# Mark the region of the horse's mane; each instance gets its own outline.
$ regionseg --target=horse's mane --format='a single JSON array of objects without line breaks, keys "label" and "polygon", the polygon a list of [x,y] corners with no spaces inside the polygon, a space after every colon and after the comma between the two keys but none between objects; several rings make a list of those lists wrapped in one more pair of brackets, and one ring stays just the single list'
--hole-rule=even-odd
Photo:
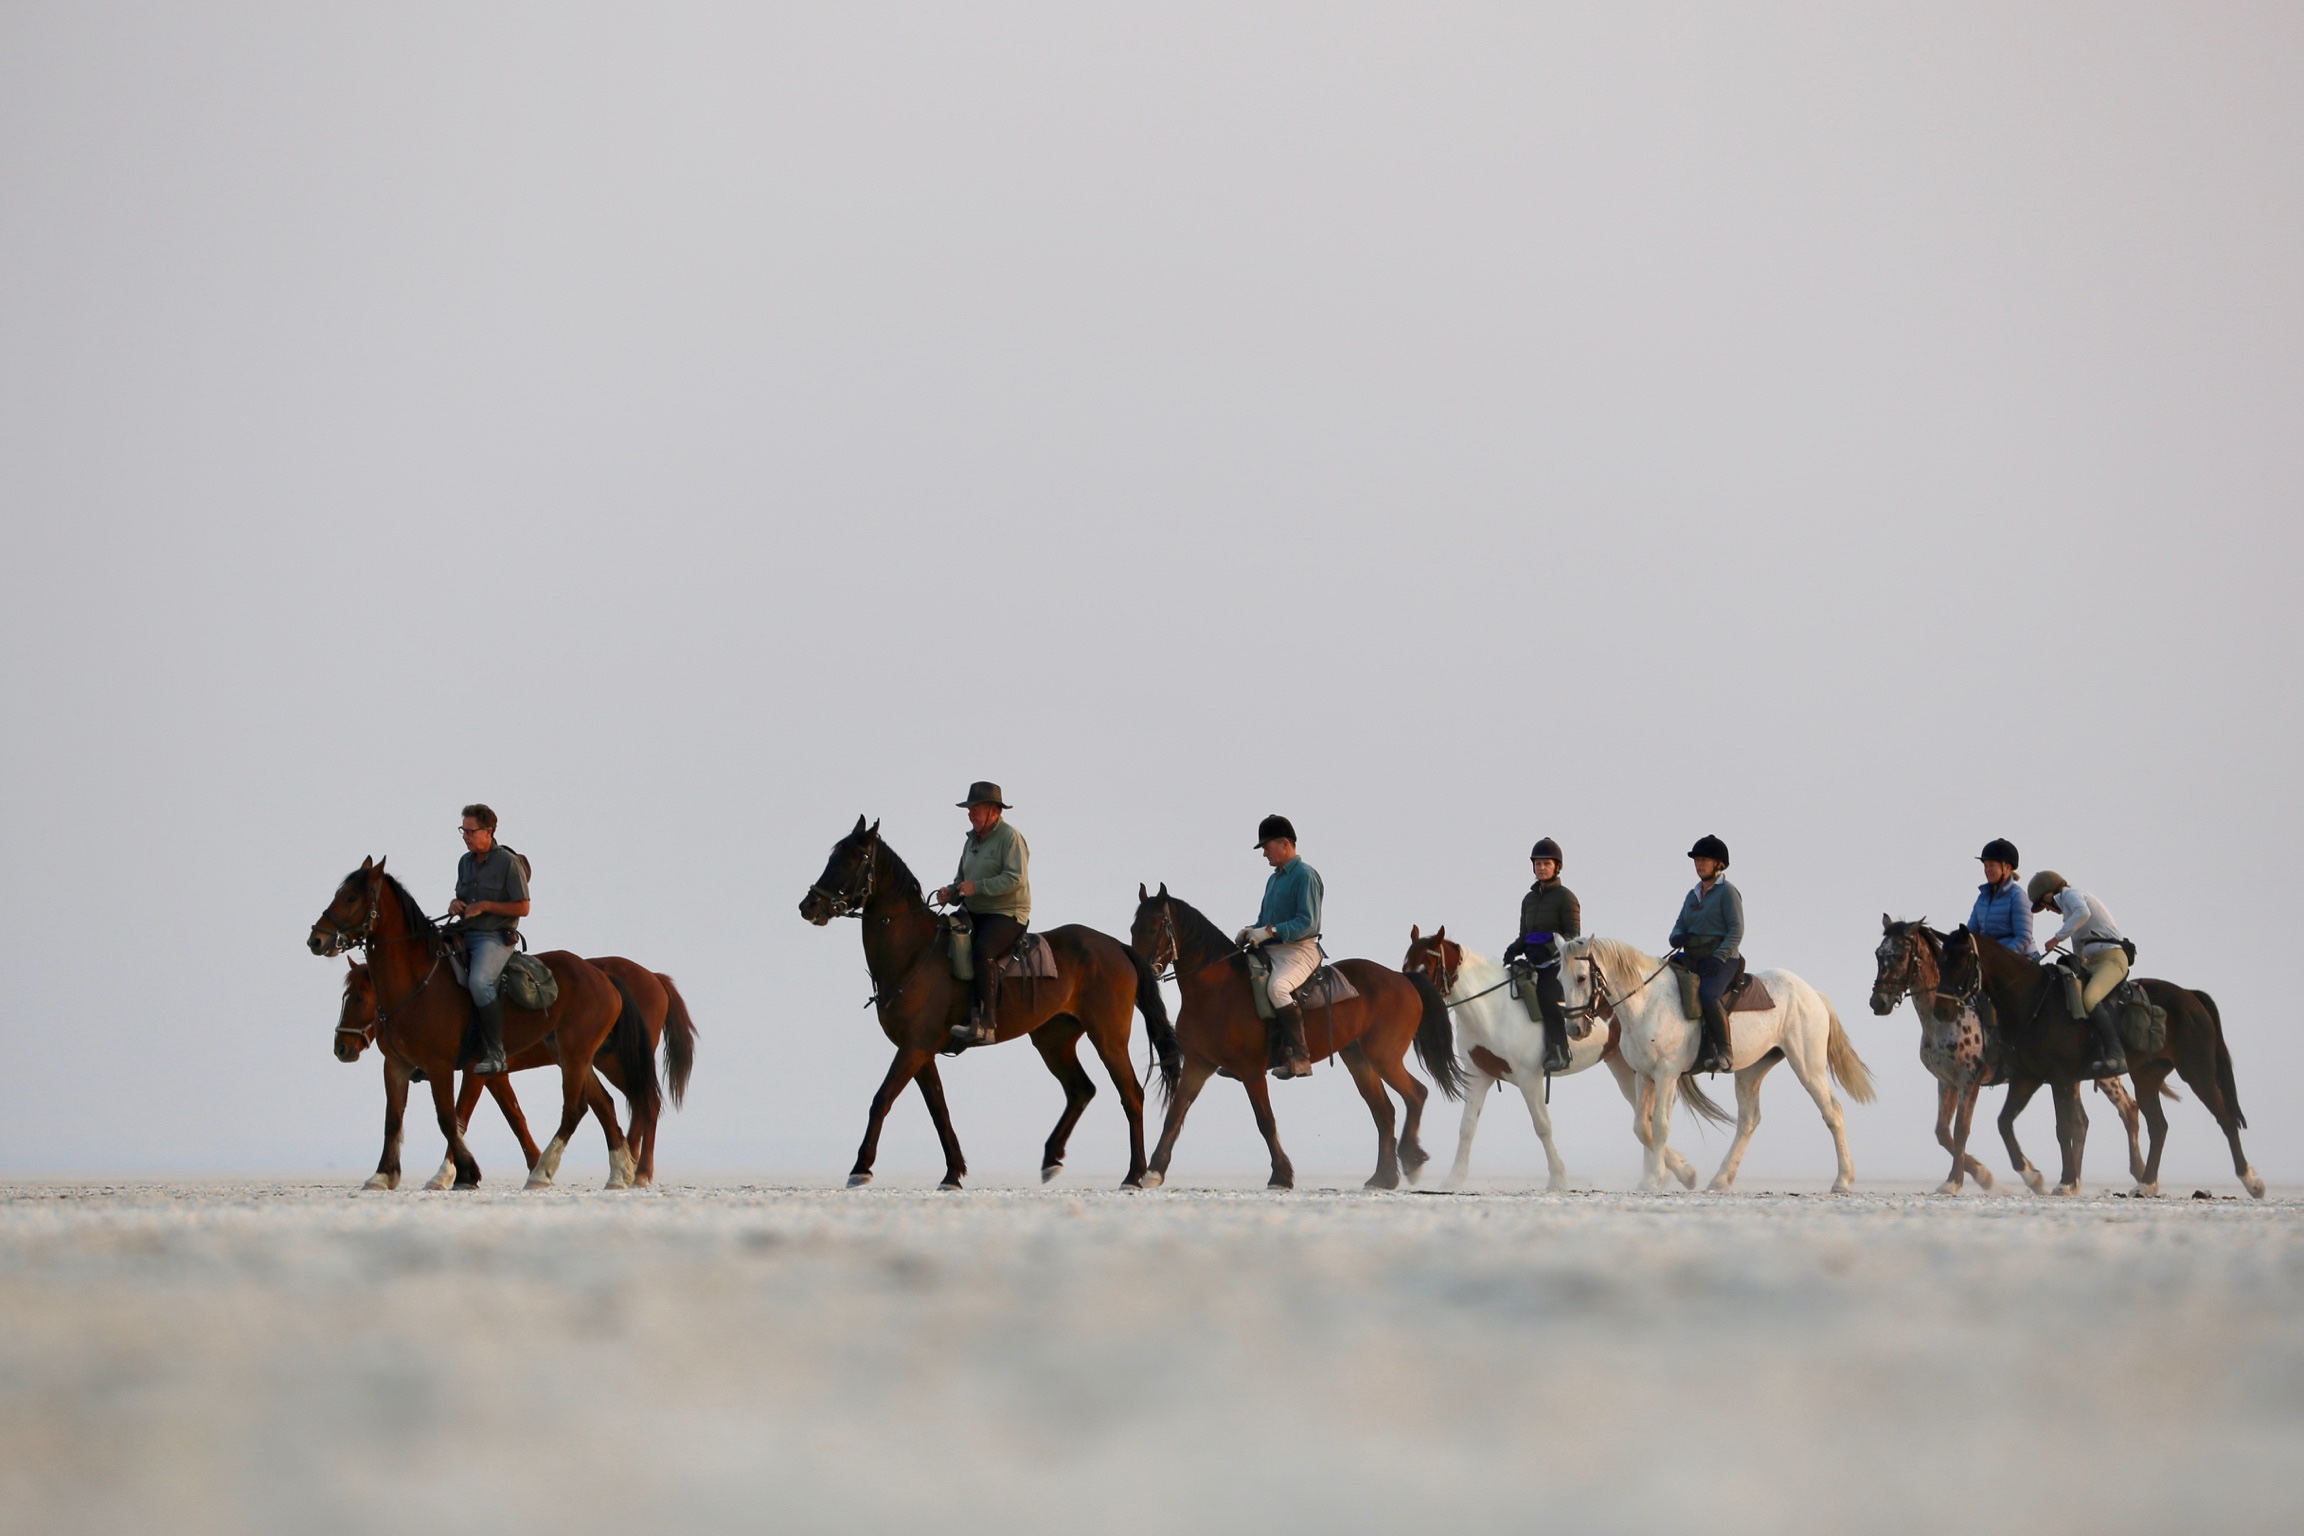
[{"label": "horse's mane", "polygon": [[1611,994],[1620,998],[1641,985],[1658,964],[1656,959],[1628,942],[1594,935],[1585,941],[1586,951],[1598,964]]},{"label": "horse's mane", "polygon": [[397,878],[386,872],[382,872],[383,883],[397,901],[402,915],[412,932],[423,937],[435,946],[444,940],[434,920],[425,914],[420,904]]},{"label": "horse's mane", "polygon": [[1216,924],[1187,902],[1172,895],[1167,898],[1176,915],[1180,945],[1193,942],[1219,953],[1228,953],[1235,948],[1233,942]]},{"label": "horse's mane", "polygon": [[881,838],[879,844],[887,868],[899,892],[924,905],[925,895],[921,883],[885,838]]}]

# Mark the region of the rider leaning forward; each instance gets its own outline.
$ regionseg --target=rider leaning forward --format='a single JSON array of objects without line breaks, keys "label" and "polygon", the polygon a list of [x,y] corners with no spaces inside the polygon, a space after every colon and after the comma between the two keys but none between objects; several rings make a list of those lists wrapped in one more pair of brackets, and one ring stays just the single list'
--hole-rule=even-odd
[{"label": "rider leaning forward", "polygon": [[2133,950],[2106,907],[2096,898],[2071,886],[2061,875],[2044,869],[2033,876],[2027,889],[2033,911],[2057,910],[2065,920],[2059,930],[2046,941],[2045,948],[2050,954],[2069,941],[2083,980],[2076,1016],[2091,1023],[2091,1061],[2084,1073],[2094,1079],[2127,1072],[2126,1053],[2110,1010],[2098,1009],[2129,973]]},{"label": "rider leaning forward", "polygon": [[1723,876],[1729,862],[1729,849],[1718,836],[1705,835],[1689,851],[1699,883],[1688,893],[1669,939],[1684,964],[1698,977],[1701,1018],[1701,1046],[1692,1070],[1707,1073],[1733,1070],[1723,995],[1734,975],[1745,924],[1740,894]]},{"label": "rider leaning forward", "polygon": [[968,1020],[951,1028],[955,1045],[988,1045],[994,1043],[1000,986],[998,972],[1022,938],[1030,916],[1029,848],[1023,835],[1003,817],[1008,806],[998,783],[976,780],[959,806],[966,811],[971,829],[963,845],[953,883],[935,893],[932,899],[939,906],[957,899],[969,914],[973,927],[973,969]]},{"label": "rider leaning forward", "polygon": [[506,1069],[503,1042],[503,1005],[498,994],[499,979],[511,956],[519,920],[529,914],[531,905],[526,873],[518,856],[495,840],[498,818],[488,805],[477,803],[463,807],[461,831],[466,850],[459,862],[450,915],[460,920],[458,931],[464,950],[467,983],[479,1022],[479,1055],[469,1070],[475,1074],[503,1073]]},{"label": "rider leaning forward", "polygon": [[1320,875],[1298,855],[1295,830],[1286,816],[1267,815],[1258,826],[1257,846],[1273,871],[1268,878],[1256,925],[1237,935],[1242,946],[1262,945],[1271,966],[1267,993],[1274,1010],[1278,1062],[1271,1075],[1282,1080],[1312,1075],[1302,1013],[1293,996],[1320,964],[1319,940],[1324,892]]},{"label": "rider leaning forward", "polygon": [[1543,1070],[1547,1075],[1567,1072],[1571,1063],[1561,978],[1559,940],[1576,938],[1580,932],[1580,906],[1576,897],[1560,880],[1564,859],[1559,845],[1548,836],[1537,841],[1530,852],[1535,882],[1521,901],[1518,936],[1504,949],[1505,964],[1523,963],[1532,969],[1544,1036]]}]

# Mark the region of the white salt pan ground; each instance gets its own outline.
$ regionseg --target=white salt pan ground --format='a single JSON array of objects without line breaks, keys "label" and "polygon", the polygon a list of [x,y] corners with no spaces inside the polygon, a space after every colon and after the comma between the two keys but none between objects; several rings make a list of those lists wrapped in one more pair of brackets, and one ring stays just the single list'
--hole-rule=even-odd
[{"label": "white salt pan ground", "polygon": [[2297,1529],[2304,1510],[2304,1212],[2298,1203],[1814,1196],[1270,1195],[1247,1191],[857,1191],[724,1185],[642,1194],[355,1194],[330,1185],[0,1187],[0,1500],[9,1529],[54,1531],[955,1530],[1614,1530]]}]

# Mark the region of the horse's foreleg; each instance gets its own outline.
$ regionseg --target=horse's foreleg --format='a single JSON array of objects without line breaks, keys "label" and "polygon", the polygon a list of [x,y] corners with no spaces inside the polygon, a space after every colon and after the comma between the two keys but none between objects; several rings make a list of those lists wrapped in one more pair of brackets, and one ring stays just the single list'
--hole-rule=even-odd
[{"label": "horse's foreleg", "polygon": [[1367,1104],[1376,1125],[1379,1143],[1377,1167],[1364,1187],[1372,1189],[1394,1189],[1401,1182],[1393,1107],[1378,1073],[1359,1044],[1355,1043],[1339,1052],[1356,1087]]},{"label": "horse's foreleg", "polygon": [[1246,1073],[1241,1082],[1250,1100],[1258,1128],[1268,1145],[1273,1167],[1267,1188],[1293,1189],[1293,1168],[1278,1138],[1276,1121],[1270,1101],[1267,1076],[1260,1067]]},{"label": "horse's foreleg", "polygon": [[964,1157],[949,1112],[936,1062],[932,1056],[916,1073],[916,1081],[947,1161],[947,1171],[939,1187],[945,1190],[959,1190],[967,1170]]},{"label": "horse's foreleg", "polygon": [[[1634,1071],[1612,1047],[1601,1057],[1617,1081],[1620,1091],[1634,1111],[1633,1126],[1636,1138],[1645,1149],[1651,1144],[1648,1124],[1649,1102],[1652,1091],[1650,1080]],[[1698,1178],[1694,1167],[1666,1141],[1660,1153],[1664,1168],[1686,1188],[1693,1188]]]},{"label": "horse's foreleg", "polygon": [[2012,1079],[1997,1123],[2013,1166],[2031,1191],[2036,1194],[2045,1193],[2046,1186],[2044,1178],[2024,1153],[2017,1139],[2015,1128],[2017,1118],[2041,1086],[2038,1080]]},{"label": "horse's foreleg", "polygon": [[[1956,1169],[1963,1169],[1975,1179],[1981,1189],[1990,1190],[1994,1184],[1993,1176],[1985,1165],[1966,1151],[1972,1129],[1974,1113],[1979,1099],[1982,1083],[1972,1076],[1959,1094],[1953,1148]],[[1951,1192],[1959,1193],[1956,1184]]]},{"label": "horse's foreleg", "polygon": [[1644,1091],[1649,1113],[1649,1141],[1644,1158],[1643,1190],[1650,1193],[1665,1192],[1670,1187],[1661,1151],[1668,1141],[1671,1113],[1677,1098],[1677,1074],[1667,1069],[1662,1075],[1649,1077]]},{"label": "horse's foreleg", "polygon": [[1953,1121],[1959,1098],[1953,1082],[1939,1078],[1938,1084],[1939,1105],[1935,1131],[1939,1145],[1952,1155],[1952,1165],[1948,1177],[1934,1192],[1939,1195],[1956,1195],[1961,1192],[1964,1172],[1963,1159],[1955,1139]]},{"label": "horse's foreleg", "polygon": [[1499,1081],[1476,1068],[1466,1073],[1465,1097],[1460,1117],[1458,1149],[1445,1186],[1450,1189],[1460,1188],[1468,1176],[1470,1158],[1478,1124],[1486,1100]]},{"label": "horse's foreleg", "polygon": [[1708,1188],[1708,1192],[1725,1192],[1731,1189],[1740,1169],[1741,1162],[1760,1120],[1759,1090],[1762,1081],[1775,1064],[1774,1057],[1764,1056],[1752,1065],[1733,1073],[1737,1106],[1737,1125],[1731,1144]]},{"label": "horse's foreleg", "polygon": [[1544,1099],[1546,1079],[1539,1073],[1533,1082],[1515,1082],[1522,1095],[1544,1154],[1547,1168],[1547,1193],[1565,1192],[1569,1186],[1566,1165],[1557,1150],[1552,1119]]},{"label": "horse's foreleg", "polygon": [[1178,1082],[1167,1107],[1162,1134],[1152,1154],[1145,1176],[1145,1187],[1158,1187],[1163,1184],[1186,1116],[1193,1102],[1215,1070],[1214,1062],[1187,1053],[1183,1063]]},{"label": "horse's foreleg", "polygon": [[2059,1195],[2078,1195],[2081,1191],[2081,1175],[2087,1120],[2078,1082],[2054,1084],[2051,1089],[2057,1135],[2061,1156],[2060,1180],[2054,1192]]},{"label": "horse's foreleg", "polygon": [[847,1181],[851,1189],[871,1182],[878,1143],[885,1119],[896,1098],[933,1058],[933,1051],[900,1046],[871,1102],[866,1133]]},{"label": "horse's foreleg", "polygon": [[398,1187],[401,1176],[401,1149],[404,1133],[406,1104],[410,1082],[408,1071],[388,1051],[383,1054],[386,1101],[383,1150],[377,1170],[363,1187],[369,1190],[392,1190]]},{"label": "horse's foreleg", "polygon": [[453,1072],[430,1076],[429,1082],[440,1127],[448,1145],[448,1156],[455,1173],[453,1188],[464,1189],[476,1187],[482,1181],[479,1166],[464,1141],[457,1119],[451,1084]]}]

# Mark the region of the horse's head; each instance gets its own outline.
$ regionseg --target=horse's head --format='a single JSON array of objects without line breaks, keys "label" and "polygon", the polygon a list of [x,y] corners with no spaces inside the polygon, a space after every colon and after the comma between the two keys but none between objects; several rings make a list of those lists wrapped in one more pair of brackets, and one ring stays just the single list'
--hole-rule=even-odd
[{"label": "horse's head", "polygon": [[1971,996],[1980,989],[1982,978],[1982,958],[1974,933],[1963,923],[1944,938],[1939,964],[1939,988],[1957,996]]},{"label": "horse's head", "polygon": [[1445,999],[1454,989],[1463,956],[1461,945],[1447,939],[1444,924],[1430,936],[1422,935],[1418,926],[1412,924],[1411,939],[1401,970],[1407,973],[1420,973],[1426,975]]},{"label": "horse's head", "polygon": [[1883,937],[1876,950],[1876,977],[1869,1004],[1876,1015],[1887,1016],[1907,994],[1932,989],[1937,981],[1926,974],[1931,968],[1925,942],[1925,919],[1900,921],[1883,914]]},{"label": "horse's head", "polygon": [[360,868],[345,876],[308,936],[308,947],[316,956],[331,957],[365,943],[375,928],[385,880],[383,861],[367,858]]},{"label": "horse's head", "polygon": [[1602,985],[1597,975],[1598,960],[1592,953],[1592,937],[1587,936],[1557,941],[1562,963],[1558,970],[1563,996],[1563,1007],[1573,1015],[1589,1015]]},{"label": "horse's head", "polygon": [[798,905],[801,917],[820,928],[840,916],[861,916],[872,889],[881,849],[878,820],[868,824],[860,814],[854,829],[833,846],[825,868]]},{"label": "horse's head", "polygon": [[376,1026],[376,1003],[370,968],[357,959],[349,963],[334,1041],[336,1059],[348,1063],[357,1061],[372,1041]]},{"label": "horse's head", "polygon": [[1164,882],[1157,893],[1152,893],[1140,882],[1139,903],[1131,923],[1129,947],[1159,975],[1177,964],[1179,941],[1173,903]]}]

